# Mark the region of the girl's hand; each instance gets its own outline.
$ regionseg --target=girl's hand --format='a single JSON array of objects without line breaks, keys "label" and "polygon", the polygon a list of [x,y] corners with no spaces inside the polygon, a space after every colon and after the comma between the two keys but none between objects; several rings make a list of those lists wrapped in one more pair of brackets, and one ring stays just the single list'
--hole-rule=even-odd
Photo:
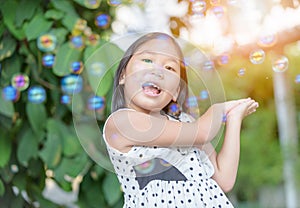
[{"label": "girl's hand", "polygon": [[249,98],[247,99],[243,99],[239,100],[238,104],[233,106],[228,112],[227,115],[227,119],[229,119],[236,118],[241,120],[247,116],[255,112],[259,105],[255,100]]}]

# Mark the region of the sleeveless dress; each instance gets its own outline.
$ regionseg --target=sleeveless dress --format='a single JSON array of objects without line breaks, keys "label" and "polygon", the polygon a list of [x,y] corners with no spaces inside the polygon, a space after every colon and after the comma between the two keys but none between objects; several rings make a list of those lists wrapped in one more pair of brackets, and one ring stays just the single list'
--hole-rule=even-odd
[{"label": "sleeveless dress", "polygon": [[[134,146],[128,153],[123,153],[112,147],[106,142],[105,135],[103,135],[111,161],[114,167],[115,171],[124,193],[124,204],[123,208],[193,208],[208,207],[213,208],[233,207],[233,206],[217,183],[211,178],[214,173],[214,168],[205,152],[196,147],[162,147]],[[186,114],[182,114],[179,119],[184,122],[189,122],[189,116]],[[171,116],[169,119],[174,120]]]}]

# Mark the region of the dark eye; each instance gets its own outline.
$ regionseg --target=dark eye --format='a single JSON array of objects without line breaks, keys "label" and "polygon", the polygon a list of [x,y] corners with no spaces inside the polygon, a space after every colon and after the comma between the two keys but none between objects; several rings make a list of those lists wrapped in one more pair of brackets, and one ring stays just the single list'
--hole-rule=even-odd
[{"label": "dark eye", "polygon": [[169,66],[165,66],[165,67],[167,70],[176,71],[173,67]]},{"label": "dark eye", "polygon": [[143,62],[148,63],[153,63],[151,59],[142,59]]}]

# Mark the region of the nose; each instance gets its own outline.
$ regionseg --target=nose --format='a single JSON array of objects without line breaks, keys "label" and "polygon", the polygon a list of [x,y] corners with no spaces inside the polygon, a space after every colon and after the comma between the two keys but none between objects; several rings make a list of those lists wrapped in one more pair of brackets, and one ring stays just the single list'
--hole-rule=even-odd
[{"label": "nose", "polygon": [[160,79],[163,79],[164,78],[163,67],[157,64],[155,64],[154,63],[153,68],[151,72],[152,75]]}]

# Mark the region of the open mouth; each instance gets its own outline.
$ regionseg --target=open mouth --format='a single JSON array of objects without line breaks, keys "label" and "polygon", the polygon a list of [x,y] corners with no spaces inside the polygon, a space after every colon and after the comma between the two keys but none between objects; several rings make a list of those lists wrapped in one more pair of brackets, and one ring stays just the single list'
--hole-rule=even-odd
[{"label": "open mouth", "polygon": [[142,85],[143,91],[146,95],[153,96],[157,96],[161,93],[161,89],[155,84],[151,82],[147,82]]}]

